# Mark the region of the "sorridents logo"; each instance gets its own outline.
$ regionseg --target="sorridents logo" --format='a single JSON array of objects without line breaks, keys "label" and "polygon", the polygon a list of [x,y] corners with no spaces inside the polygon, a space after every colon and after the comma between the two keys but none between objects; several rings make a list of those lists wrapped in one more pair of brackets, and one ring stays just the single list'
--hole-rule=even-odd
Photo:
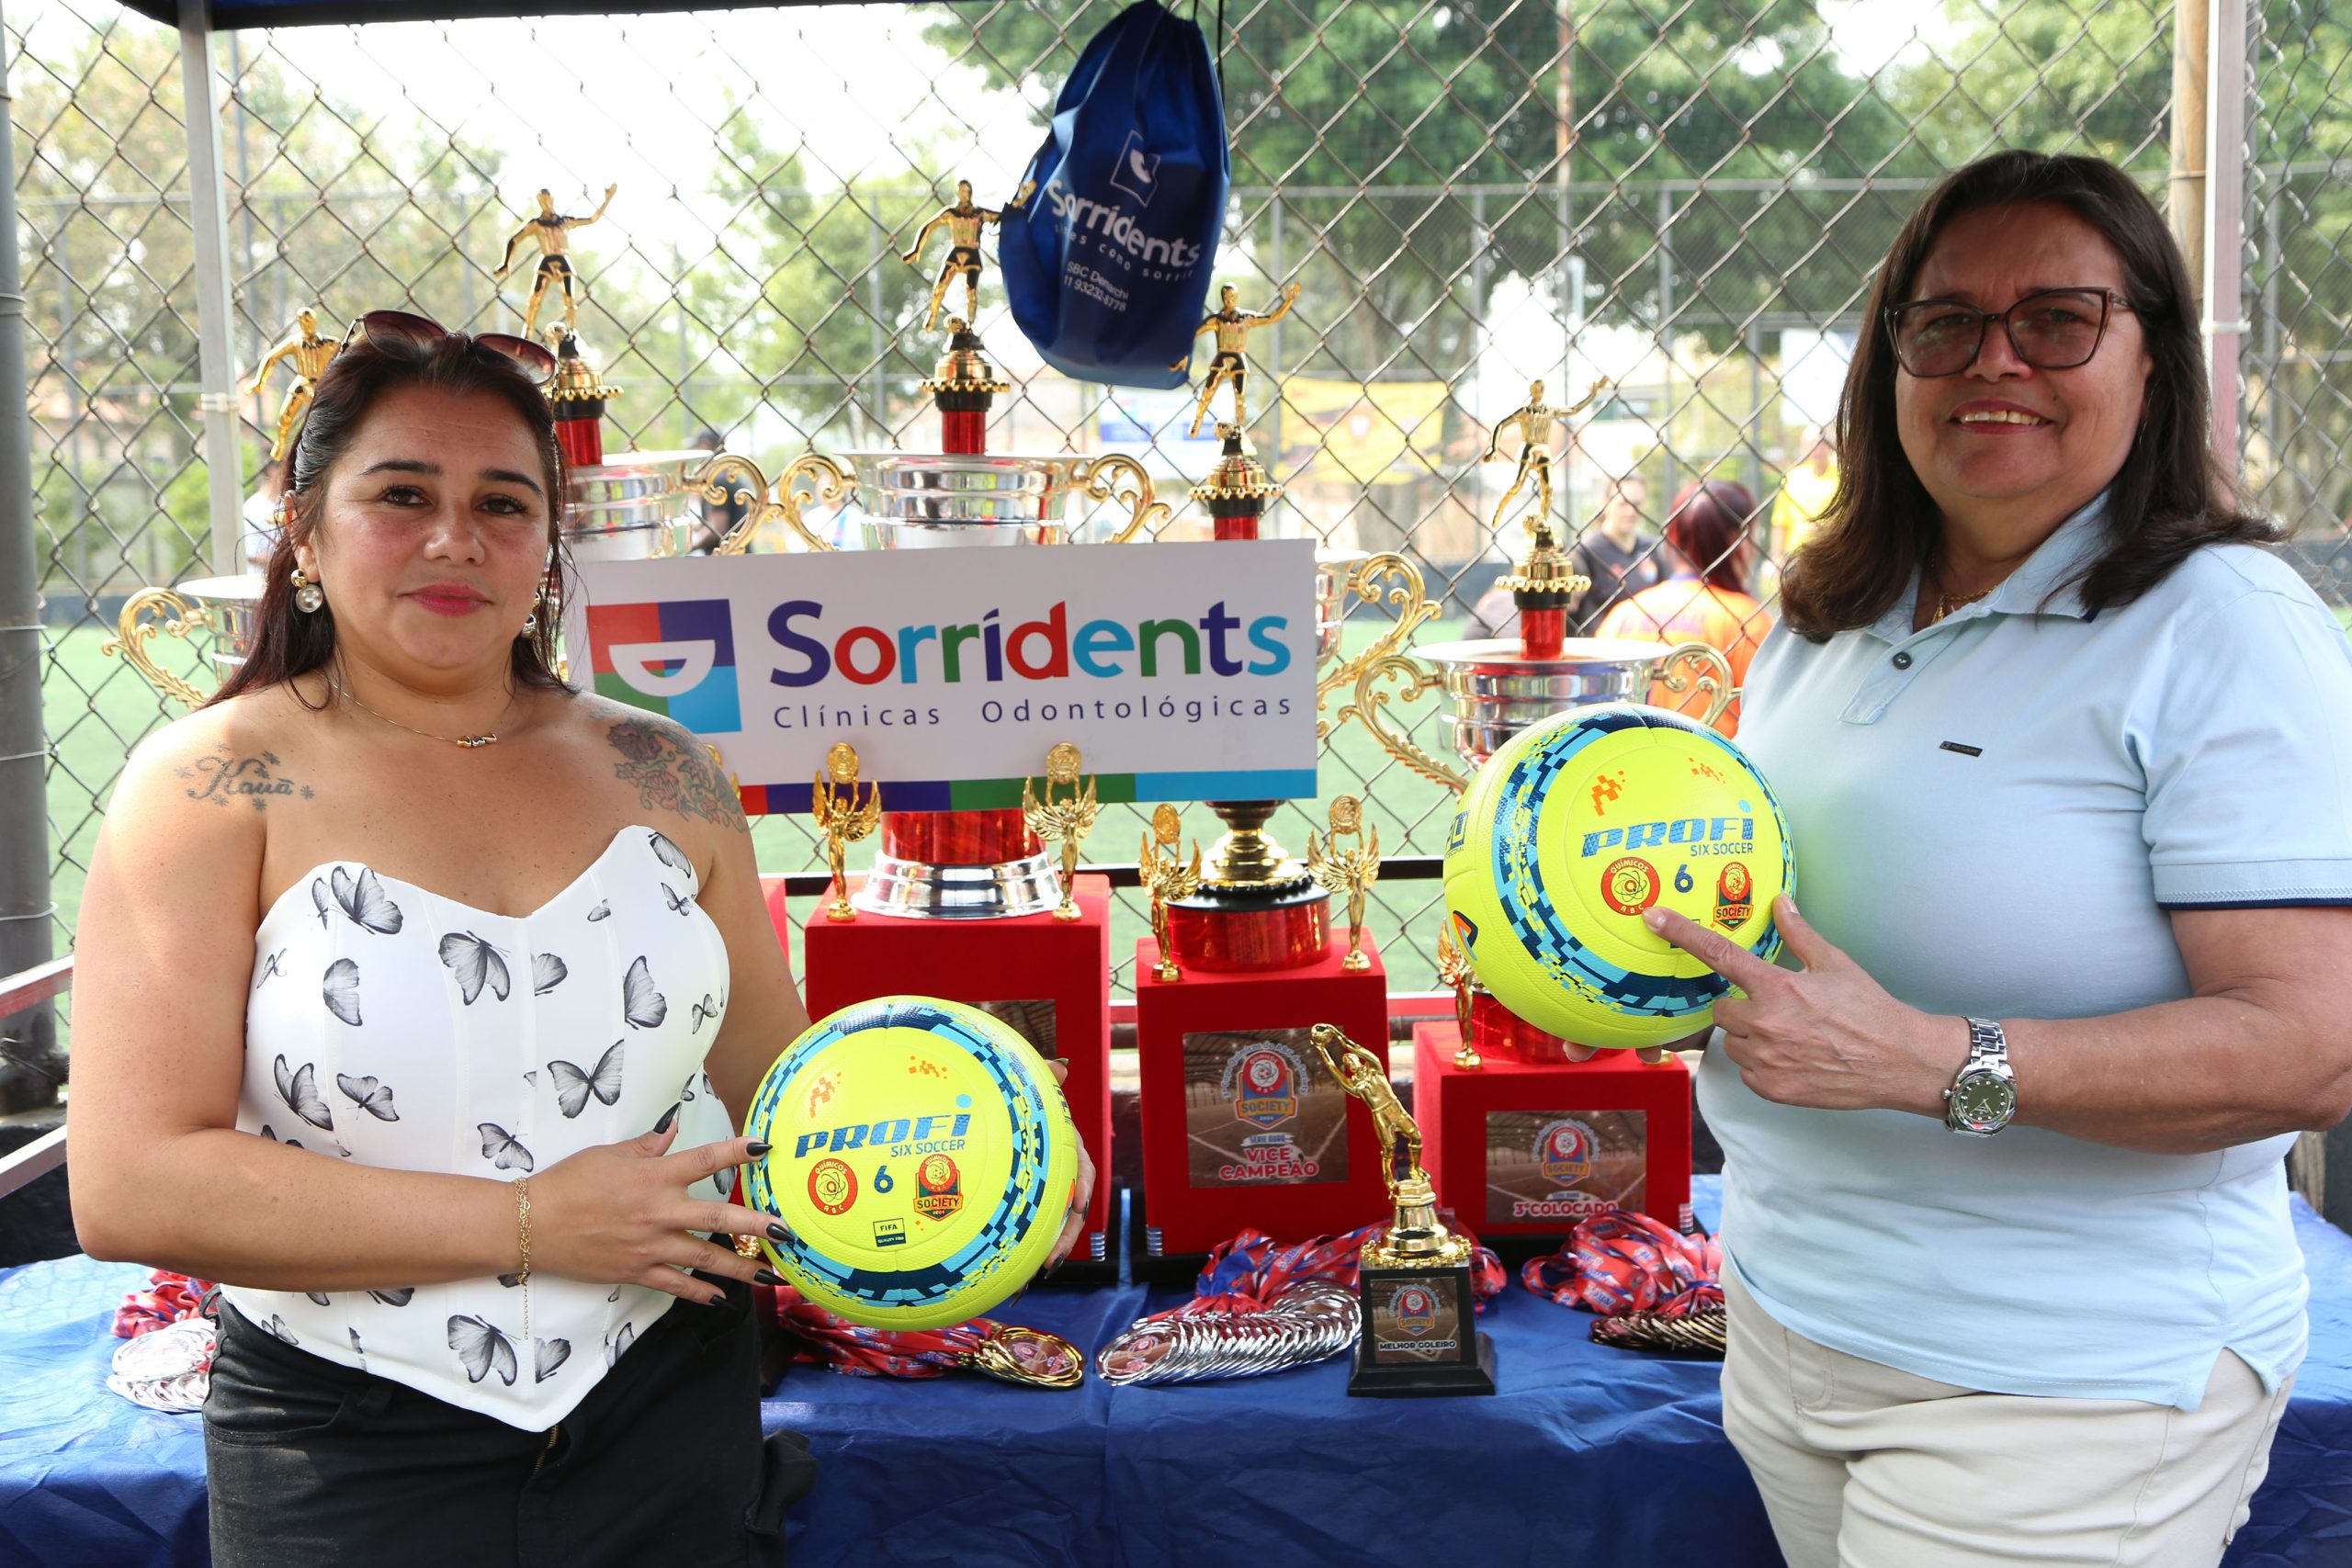
[{"label": "sorridents logo", "polygon": [[1436,1298],[1428,1287],[1418,1284],[1407,1284],[1396,1289],[1389,1300],[1389,1313],[1397,1328],[1408,1335],[1419,1337],[1429,1334],[1435,1327],[1438,1309]]},{"label": "sorridents logo", "polygon": [[[1165,238],[1150,235],[1129,211],[1076,195],[1058,174],[1045,186],[1044,201],[1055,219],[1073,231],[1091,231],[1145,262],[1181,270],[1192,268],[1203,259],[1202,246],[1181,238]],[[1113,186],[1133,194],[1130,185],[1122,183],[1121,172],[1114,172]],[[1135,172],[1126,165],[1123,154],[1121,168],[1129,182]],[[1155,160],[1149,167],[1155,184],[1159,164]]]},{"label": "sorridents logo", "polygon": [[1287,1051],[1273,1043],[1263,1043],[1242,1049],[1228,1062],[1220,1089],[1232,1103],[1237,1120],[1269,1130],[1295,1118],[1298,1108],[1299,1065]]},{"label": "sorridents logo", "polygon": [[[816,600],[790,600],[778,604],[768,615],[767,631],[779,649],[803,661],[798,669],[772,668],[769,682],[795,689],[817,684],[836,671],[855,684],[873,685],[896,678],[903,684],[914,684],[931,671],[949,685],[975,677],[986,682],[1068,680],[1075,673],[1099,679],[1125,678],[1129,672],[1118,656],[1135,653],[1136,674],[1155,679],[1171,649],[1188,677],[1206,670],[1218,676],[1278,674],[1291,666],[1293,652],[1282,639],[1289,617],[1263,615],[1245,624],[1219,600],[1196,619],[1154,618],[1133,624],[1099,618],[1069,629],[1068,603],[1057,602],[1042,617],[1007,626],[995,607],[971,624],[903,626],[892,632],[862,624],[845,628],[828,642],[795,624],[821,622],[826,606]],[[1246,637],[1246,649],[1229,648],[1228,637],[1238,632]]]},{"label": "sorridents logo", "polygon": [[741,726],[729,603],[724,599],[706,599],[590,606],[587,615],[594,687],[600,695],[672,717],[698,734],[740,732]]},{"label": "sorridents logo", "polygon": [[1160,157],[1145,152],[1143,139],[1139,131],[1131,130],[1110,179],[1114,187],[1134,197],[1143,206],[1148,208],[1156,193]]},{"label": "sorridents logo", "polygon": [[1545,1179],[1564,1189],[1592,1175],[1599,1141],[1589,1125],[1570,1117],[1553,1121],[1540,1130],[1534,1141],[1534,1159]]}]

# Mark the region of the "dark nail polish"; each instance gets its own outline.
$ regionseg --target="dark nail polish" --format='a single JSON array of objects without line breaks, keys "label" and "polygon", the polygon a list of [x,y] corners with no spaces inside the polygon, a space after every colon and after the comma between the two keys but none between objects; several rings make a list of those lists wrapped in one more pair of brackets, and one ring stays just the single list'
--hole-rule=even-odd
[{"label": "dark nail polish", "polygon": [[755,1283],[772,1287],[782,1286],[786,1282],[782,1277],[771,1269],[762,1268],[754,1275]]},{"label": "dark nail polish", "polygon": [[682,1106],[683,1101],[674,1103],[663,1114],[652,1129],[654,1133],[659,1134],[668,1130]]},{"label": "dark nail polish", "polygon": [[764,1158],[770,1152],[772,1145],[767,1141],[753,1140],[746,1146],[746,1157],[752,1159]]},{"label": "dark nail polish", "polygon": [[791,1233],[780,1224],[771,1224],[767,1228],[767,1234],[770,1238],[777,1242],[787,1242],[792,1239]]},{"label": "dark nail polish", "polygon": [[708,1298],[708,1304],[717,1305],[726,1305],[728,1298],[723,1292],[715,1293]]}]

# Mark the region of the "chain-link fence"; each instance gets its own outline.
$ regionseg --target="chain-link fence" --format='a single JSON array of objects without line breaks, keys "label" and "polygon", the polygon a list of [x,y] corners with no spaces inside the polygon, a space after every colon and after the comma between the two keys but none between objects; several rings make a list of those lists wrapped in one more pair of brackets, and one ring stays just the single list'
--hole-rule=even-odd
[{"label": "chain-link fence", "polygon": [[[1735,479],[1756,499],[1761,597],[1822,490],[1808,433],[1831,419],[1871,269],[1918,195],[1944,171],[2000,145],[2099,152],[2165,194],[2172,85],[2171,0],[2035,0],[1894,7],[1851,0],[1566,0],[1473,6],[1426,0],[1238,0],[1223,49],[1236,186],[1220,273],[1253,308],[1297,281],[1297,310],[1254,340],[1253,434],[1302,532],[1416,560],[1457,632],[1517,541],[1489,521],[1511,467],[1480,462],[1493,427],[1542,378],[1561,404],[1608,380],[1559,466],[1567,525],[1651,550],[1676,492],[1702,477]],[[714,437],[774,468],[798,452],[937,441],[919,380],[935,346],[917,327],[929,280],[892,255],[962,176],[988,201],[1009,194],[1076,51],[1117,6],[1090,4],[886,6],[224,34],[215,44],[238,366],[249,370],[311,304],[327,330],[367,309],[400,303],[474,329],[514,329],[521,298],[492,273],[538,186],[580,215],[619,184],[608,218],[580,234],[583,338],[627,391],[609,417],[628,442],[671,448]],[[170,713],[132,671],[96,654],[123,594],[227,563],[209,560],[179,40],[103,0],[9,6],[50,661],[46,684],[61,920],[70,933],[89,841],[126,749]],[[2255,0],[2251,28],[2243,439],[2248,492],[2295,526],[2301,565],[2338,604],[2352,599],[2352,262],[2346,262],[2352,24],[2317,0]],[[992,299],[977,323],[1023,389],[999,401],[994,448],[1133,451],[1178,494],[1215,461],[1212,444],[1184,439],[1191,395],[1119,393],[1041,373]],[[1274,827],[1296,849],[1336,793],[1364,795],[1390,853],[1439,853],[1448,798],[1347,725],[1326,752],[1323,802],[1287,807]],[[1390,879],[1375,887],[1376,927],[1400,989],[1429,984],[1436,884]],[[244,395],[241,486],[256,493],[279,392]],[[760,827],[768,870],[820,866],[803,822]],[[1121,807],[1097,829],[1107,859],[1136,840]],[[1423,712],[1421,743],[1442,754],[1440,716]]]}]

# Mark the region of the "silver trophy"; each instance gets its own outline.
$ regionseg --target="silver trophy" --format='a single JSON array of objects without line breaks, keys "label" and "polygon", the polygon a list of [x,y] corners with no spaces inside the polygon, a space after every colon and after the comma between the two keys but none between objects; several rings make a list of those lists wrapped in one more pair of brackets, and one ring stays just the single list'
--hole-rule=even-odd
[{"label": "silver trophy", "polygon": [[561,533],[573,560],[582,562],[661,558],[685,554],[693,546],[691,503],[699,497],[686,476],[705,467],[713,456],[707,449],[612,453],[601,464],[571,466],[567,474],[565,514]]}]

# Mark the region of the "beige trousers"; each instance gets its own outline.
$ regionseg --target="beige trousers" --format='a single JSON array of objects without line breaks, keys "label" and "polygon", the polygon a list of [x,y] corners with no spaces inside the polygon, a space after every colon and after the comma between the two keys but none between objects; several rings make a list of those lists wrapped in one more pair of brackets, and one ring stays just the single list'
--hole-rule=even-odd
[{"label": "beige trousers", "polygon": [[1723,1381],[1724,1427],[1758,1485],[1789,1568],[1975,1568],[2026,1563],[2095,1568],[2212,1568],[2248,1513],[2293,1379],[2266,1395],[2255,1372],[2234,1354],[2220,1355],[2199,1412],[2141,1402],[1994,1394],[1925,1379],[1825,1348],[1782,1327],[1728,1278],[1729,1348]]}]

